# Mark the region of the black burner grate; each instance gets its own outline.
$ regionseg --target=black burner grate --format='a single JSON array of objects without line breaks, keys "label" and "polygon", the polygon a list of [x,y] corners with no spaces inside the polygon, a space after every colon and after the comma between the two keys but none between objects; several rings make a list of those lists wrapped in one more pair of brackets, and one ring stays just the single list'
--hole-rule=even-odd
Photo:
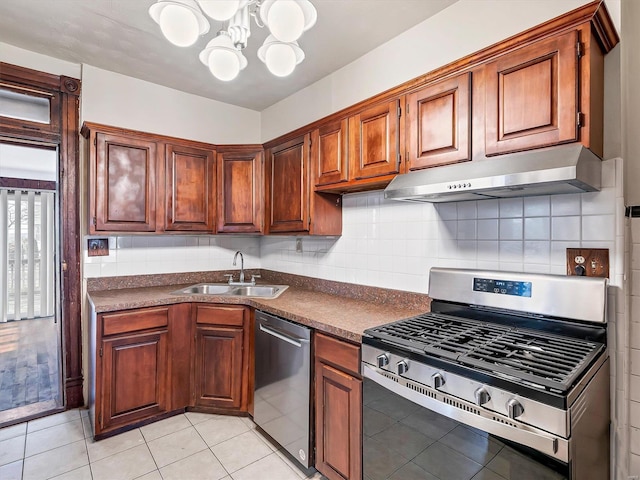
[{"label": "black burner grate", "polygon": [[580,374],[604,348],[604,344],[531,330],[483,322],[435,313],[428,313],[423,315],[367,330],[367,334],[394,345],[406,348],[414,352],[429,354],[453,360],[459,363],[492,372],[498,372],[529,383],[565,392]]}]

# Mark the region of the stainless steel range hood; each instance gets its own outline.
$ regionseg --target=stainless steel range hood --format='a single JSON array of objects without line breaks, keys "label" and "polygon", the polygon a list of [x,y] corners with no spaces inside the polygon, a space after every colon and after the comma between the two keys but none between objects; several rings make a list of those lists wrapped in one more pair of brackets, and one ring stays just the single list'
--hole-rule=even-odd
[{"label": "stainless steel range hood", "polygon": [[485,199],[586,192],[599,190],[601,181],[601,160],[592,152],[579,144],[564,145],[506,155],[440,167],[426,169],[396,176],[384,191],[385,198],[404,201],[423,202],[450,202]]}]

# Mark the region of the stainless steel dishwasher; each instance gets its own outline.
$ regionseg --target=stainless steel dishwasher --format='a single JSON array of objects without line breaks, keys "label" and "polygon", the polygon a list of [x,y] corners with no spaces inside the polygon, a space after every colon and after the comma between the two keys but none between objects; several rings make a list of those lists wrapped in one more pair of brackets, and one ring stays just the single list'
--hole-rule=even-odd
[{"label": "stainless steel dishwasher", "polygon": [[255,379],[254,422],[281,445],[306,468],[310,466],[310,450],[311,446],[310,429],[310,344],[311,330],[305,327],[258,310],[255,317]]}]

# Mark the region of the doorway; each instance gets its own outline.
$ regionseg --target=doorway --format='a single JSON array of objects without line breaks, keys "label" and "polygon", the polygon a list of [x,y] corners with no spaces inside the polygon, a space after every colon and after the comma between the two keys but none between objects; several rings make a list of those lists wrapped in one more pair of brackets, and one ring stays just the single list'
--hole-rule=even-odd
[{"label": "doorway", "polygon": [[0,423],[63,407],[61,366],[60,277],[56,270],[57,260],[60,256],[58,191],[57,186],[59,156],[56,146],[0,143],[0,175],[3,179],[3,185],[0,189]]}]

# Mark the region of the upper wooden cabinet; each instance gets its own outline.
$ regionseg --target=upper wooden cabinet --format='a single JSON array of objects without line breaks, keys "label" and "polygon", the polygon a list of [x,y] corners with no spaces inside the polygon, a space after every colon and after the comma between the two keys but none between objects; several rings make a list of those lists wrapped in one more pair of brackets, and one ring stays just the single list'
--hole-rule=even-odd
[{"label": "upper wooden cabinet", "polygon": [[87,147],[90,179],[89,184],[89,233],[112,232],[198,232],[215,233],[215,193],[216,187],[215,148],[211,145],[121,129],[103,125],[85,123],[81,131],[88,140]]},{"label": "upper wooden cabinet", "polygon": [[331,122],[316,129],[312,133],[311,140],[312,144],[311,148],[312,166],[315,170],[315,183],[316,187],[324,185],[335,184],[348,181],[348,119],[342,119],[342,120]]},{"label": "upper wooden cabinet", "polygon": [[463,161],[471,160],[471,72],[460,75],[425,87],[408,95],[406,100],[407,122],[407,155],[408,169],[412,170]]},{"label": "upper wooden cabinet", "polygon": [[157,143],[152,141],[118,134],[97,132],[91,136],[90,148],[92,160],[90,164],[90,203],[92,211],[90,222],[90,232],[105,231],[120,231],[147,232],[156,230],[156,205]]},{"label": "upper wooden cabinet", "polygon": [[301,136],[270,147],[266,152],[265,172],[267,233],[294,233],[316,235],[340,235],[342,230],[342,211],[341,196],[333,194],[312,192],[309,162],[309,156],[312,136],[308,133]]},{"label": "upper wooden cabinet", "polygon": [[218,176],[217,199],[217,233],[261,233],[263,229],[263,206],[264,202],[263,191],[263,151],[261,146],[250,146],[248,147],[240,147],[227,151],[220,151],[217,155],[217,170]]},{"label": "upper wooden cabinet", "polygon": [[504,55],[485,66],[486,84],[486,154],[491,155],[529,149],[578,140],[578,97],[579,87],[578,64],[580,48],[578,31],[571,31],[532,44]]},{"label": "upper wooden cabinet", "polygon": [[214,232],[215,191],[215,154],[213,150],[196,148],[178,144],[167,144],[165,154],[165,231],[183,231]]},{"label": "upper wooden cabinet", "polygon": [[310,135],[306,134],[300,137],[270,148],[267,155],[266,170],[267,175],[266,182],[268,203],[268,232],[308,232],[310,227],[309,204],[309,161]]},{"label": "upper wooden cabinet", "polygon": [[396,99],[389,102],[370,107],[354,115],[349,118],[349,164],[350,178],[355,181],[400,173],[401,161],[401,128],[400,124],[401,108],[401,99]]}]

